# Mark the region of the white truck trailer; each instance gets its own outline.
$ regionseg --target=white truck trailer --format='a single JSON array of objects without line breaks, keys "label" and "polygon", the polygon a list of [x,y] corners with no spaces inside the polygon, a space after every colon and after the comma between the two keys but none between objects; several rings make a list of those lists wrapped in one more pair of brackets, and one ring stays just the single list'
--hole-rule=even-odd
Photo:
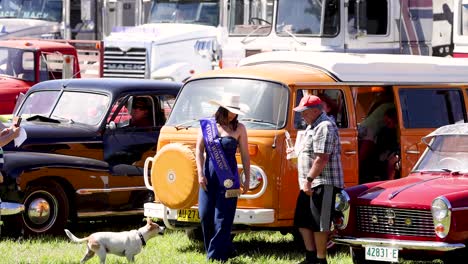
[{"label": "white truck trailer", "polygon": [[158,79],[177,81],[185,81],[194,74],[218,67],[235,67],[241,59],[253,54],[265,51],[290,50],[347,52],[362,53],[409,54],[444,56],[450,55],[453,50],[452,38],[453,0],[208,0],[140,0],[142,21],[148,22],[139,26],[116,28],[109,36],[104,38],[104,52],[103,73],[104,77],[120,77]]}]

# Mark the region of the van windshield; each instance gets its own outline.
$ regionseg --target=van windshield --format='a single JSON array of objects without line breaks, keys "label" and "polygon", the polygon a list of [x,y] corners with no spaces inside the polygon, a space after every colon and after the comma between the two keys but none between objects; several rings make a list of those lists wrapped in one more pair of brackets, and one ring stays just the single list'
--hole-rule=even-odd
[{"label": "van windshield", "polygon": [[223,94],[228,93],[239,94],[241,103],[249,108],[248,112],[244,115],[237,118],[249,129],[256,130],[273,130],[281,128],[285,126],[288,112],[287,109],[289,98],[289,93],[287,88],[280,84],[261,80],[226,78],[217,78],[215,79],[204,79],[188,82],[183,88],[178,97],[168,121],[166,125],[180,128],[199,127],[199,119],[213,116],[219,107],[208,102],[211,100],[221,100]]},{"label": "van windshield", "polygon": [[180,23],[201,24],[213,26],[218,26],[219,22],[219,4],[217,0],[153,0],[150,17],[150,23]]}]

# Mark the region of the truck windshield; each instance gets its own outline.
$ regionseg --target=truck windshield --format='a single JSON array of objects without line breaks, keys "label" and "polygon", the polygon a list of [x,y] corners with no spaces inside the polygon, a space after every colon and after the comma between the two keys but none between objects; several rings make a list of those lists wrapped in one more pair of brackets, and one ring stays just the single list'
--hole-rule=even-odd
[{"label": "truck windshield", "polygon": [[464,135],[441,135],[433,138],[428,147],[427,151],[421,156],[420,160],[413,170],[415,171],[434,171],[461,172],[468,173],[468,136]]},{"label": "truck windshield", "polygon": [[215,78],[211,79],[204,79],[188,82],[183,88],[177,99],[168,121],[167,125],[179,128],[199,127],[198,119],[213,116],[219,107],[208,102],[211,100],[220,100],[224,93],[240,94],[241,104],[246,111],[248,108],[247,114],[237,117],[248,129],[257,130],[273,130],[281,128],[285,126],[288,111],[287,110],[289,94],[288,89],[280,84],[261,80],[242,79],[232,78]]},{"label": "truck windshield", "polygon": [[[231,1],[229,21],[229,33],[232,35],[242,35],[265,36],[271,32],[271,27],[273,20],[274,0],[234,0]],[[287,1],[291,4],[294,5],[295,1]]]},{"label": "truck windshield", "polygon": [[27,81],[35,81],[35,72],[34,53],[31,51],[27,51],[20,49],[10,48],[4,47],[0,47],[0,74],[9,76]]},{"label": "truck windshield", "polygon": [[193,0],[153,0],[150,16],[150,23],[181,23],[200,24],[214,26],[218,26],[219,22],[219,1],[215,0],[199,0],[197,1]]},{"label": "truck windshield", "polygon": [[0,0],[0,18],[9,18],[30,19],[34,19],[51,21],[58,22],[62,21],[62,0]]},{"label": "truck windshield", "polygon": [[276,25],[276,31],[278,35],[289,37],[291,34],[296,35],[333,36],[337,35],[339,31],[340,16],[339,13],[339,0],[297,0],[293,1],[283,0],[278,0],[278,15]]}]

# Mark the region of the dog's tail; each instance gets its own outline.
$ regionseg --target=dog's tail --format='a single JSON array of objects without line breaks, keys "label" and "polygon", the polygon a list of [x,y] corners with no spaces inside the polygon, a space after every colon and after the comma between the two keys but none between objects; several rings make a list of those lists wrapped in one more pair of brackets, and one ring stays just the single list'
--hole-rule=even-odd
[{"label": "dog's tail", "polygon": [[66,234],[72,241],[76,243],[80,243],[83,242],[88,241],[88,237],[84,238],[78,238],[69,231],[70,230],[65,229],[64,230]]}]

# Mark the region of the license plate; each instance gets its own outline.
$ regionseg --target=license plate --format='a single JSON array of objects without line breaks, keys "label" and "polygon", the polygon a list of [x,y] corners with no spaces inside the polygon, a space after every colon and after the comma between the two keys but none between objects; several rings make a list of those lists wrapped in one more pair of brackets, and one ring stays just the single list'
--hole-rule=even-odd
[{"label": "license plate", "polygon": [[365,249],[365,259],[368,260],[382,261],[393,262],[398,262],[398,249],[396,248],[387,247],[371,246],[366,246]]},{"label": "license plate", "polygon": [[198,215],[198,210],[194,209],[179,209],[177,215],[177,221],[188,222],[200,222],[199,213]]}]

